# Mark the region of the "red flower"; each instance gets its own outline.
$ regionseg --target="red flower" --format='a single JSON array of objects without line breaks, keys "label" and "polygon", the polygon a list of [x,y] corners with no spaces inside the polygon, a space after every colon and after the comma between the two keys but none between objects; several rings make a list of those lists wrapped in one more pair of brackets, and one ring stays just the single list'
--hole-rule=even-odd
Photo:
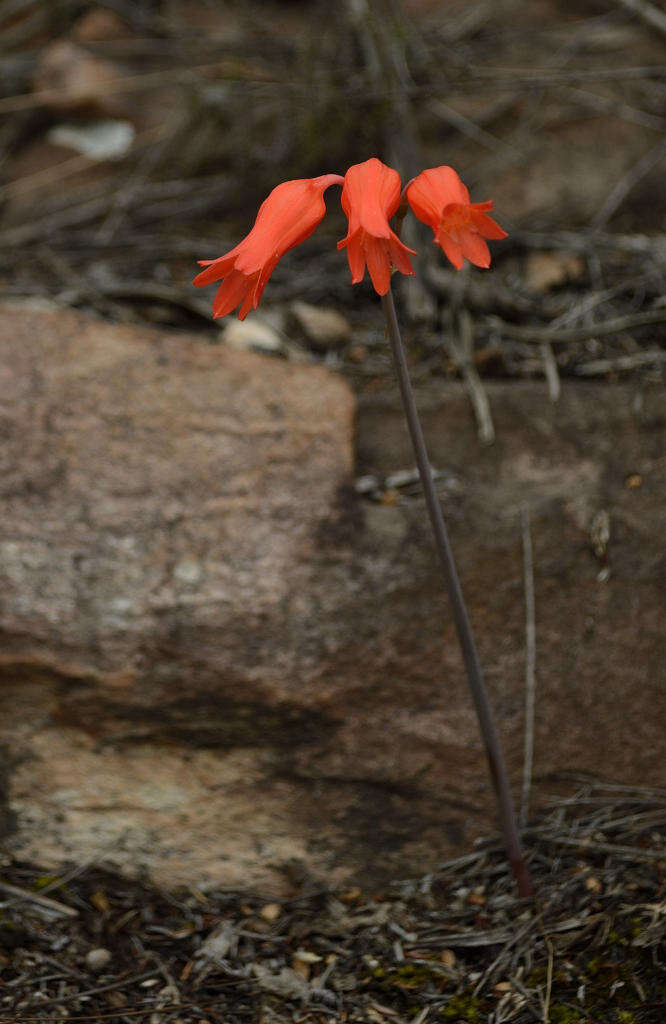
[{"label": "red flower", "polygon": [[389,290],[391,263],[402,273],[408,275],[414,274],[408,254],[416,254],[407,248],[389,226],[388,220],[399,208],[401,197],[401,185],[398,173],[374,157],[363,163],[352,166],[345,175],[341,203],[349,222],[348,235],[338,243],[338,249],[346,248],[353,284],[359,283],[364,277],[366,264],[374,287],[378,294],[383,295]]},{"label": "red flower", "polygon": [[493,208],[493,201],[471,204],[468,190],[454,170],[446,165],[422,171],[405,189],[408,202],[417,218],[431,227],[437,243],[456,269],[462,269],[465,257],[474,265],[485,268],[489,267],[491,258],[489,249],[484,239],[500,239],[508,236],[486,212]]},{"label": "red flower", "polygon": [[239,319],[243,320],[251,308],[256,309],[266,284],[276,265],[285,253],[309,237],[325,215],[326,209],[323,193],[331,184],[343,184],[344,179],[340,175],[328,174],[316,178],[287,181],[274,188],[260,207],[252,230],[234,249],[215,260],[199,261],[199,265],[207,267],[192,281],[195,286],[204,286],[216,281],[223,281],[214,299],[213,317],[226,316],[240,304]]}]

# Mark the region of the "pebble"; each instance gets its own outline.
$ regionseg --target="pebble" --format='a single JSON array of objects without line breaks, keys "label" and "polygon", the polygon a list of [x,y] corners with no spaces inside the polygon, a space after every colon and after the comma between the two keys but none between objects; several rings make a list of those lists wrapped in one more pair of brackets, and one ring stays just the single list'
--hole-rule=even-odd
[{"label": "pebble", "polygon": [[130,121],[116,120],[90,122],[86,124],[65,123],[56,125],[47,133],[47,140],[55,144],[74,151],[92,160],[99,161],[122,159],[131,150],[135,135],[134,128]]},{"label": "pebble", "polygon": [[280,905],[274,903],[270,903],[263,906],[259,912],[261,917],[266,921],[271,923],[277,920],[282,911]]},{"label": "pebble", "polygon": [[292,303],[290,309],[302,330],[314,348],[318,350],[326,350],[331,347],[337,347],[343,345],[351,335],[351,326],[344,316],[335,309],[315,306],[299,300]]},{"label": "pebble", "polygon": [[223,330],[223,339],[231,348],[252,350],[267,354],[282,354],[284,347],[282,337],[263,317],[249,315],[247,319],[243,321],[232,319],[228,321]]},{"label": "pebble", "polygon": [[85,962],[87,967],[94,972],[101,972],[111,961],[112,955],[109,950],[100,947],[91,949],[86,955]]},{"label": "pebble", "polygon": [[98,7],[87,11],[76,21],[72,29],[72,35],[78,41],[84,43],[113,41],[126,38],[129,34],[128,28],[118,15],[113,11]]}]

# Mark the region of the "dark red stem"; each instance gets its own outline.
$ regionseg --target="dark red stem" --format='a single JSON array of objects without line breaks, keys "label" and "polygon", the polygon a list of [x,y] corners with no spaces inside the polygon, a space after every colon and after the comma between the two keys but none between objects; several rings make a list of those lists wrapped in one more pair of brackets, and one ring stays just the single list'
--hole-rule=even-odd
[{"label": "dark red stem", "polygon": [[403,404],[437,549],[476,712],[488,760],[491,778],[496,795],[505,848],[520,896],[529,897],[534,896],[534,888],[521,846],[514,806],[501,748],[489,703],[474,639],[438,497],[434,485],[422,430],[415,403],[392,295],[390,290],[381,299]]}]

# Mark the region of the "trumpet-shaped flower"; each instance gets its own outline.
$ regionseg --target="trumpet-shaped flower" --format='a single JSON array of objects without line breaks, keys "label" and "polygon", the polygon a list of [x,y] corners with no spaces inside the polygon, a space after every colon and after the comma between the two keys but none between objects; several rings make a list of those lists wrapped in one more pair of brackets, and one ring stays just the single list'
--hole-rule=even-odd
[{"label": "trumpet-shaped flower", "polygon": [[403,274],[414,275],[409,256],[415,255],[414,251],[407,248],[389,226],[388,220],[398,209],[401,199],[401,186],[399,174],[374,157],[362,163],[352,166],[345,175],[341,203],[349,222],[348,235],[338,243],[338,249],[347,248],[347,255],[353,284],[359,283],[364,277],[366,265],[376,292],[384,296],[389,289],[391,265]]},{"label": "trumpet-shaped flower", "polygon": [[462,269],[465,258],[478,267],[486,268],[490,266],[491,257],[489,249],[484,239],[503,239],[507,233],[486,213],[494,207],[492,201],[470,204],[469,192],[456,172],[447,165],[426,170],[413,179],[405,189],[407,201],[417,218],[432,228],[436,242],[456,269]]},{"label": "trumpet-shaped flower", "polygon": [[217,281],[222,281],[214,299],[213,317],[223,317],[240,305],[239,319],[243,320],[251,308],[256,308],[269,278],[279,261],[285,253],[308,238],[324,217],[326,210],[323,194],[330,185],[344,183],[340,175],[328,174],[316,178],[287,181],[274,188],[260,207],[252,230],[236,247],[217,259],[199,261],[199,265],[206,267],[192,282],[197,286],[204,286]]}]

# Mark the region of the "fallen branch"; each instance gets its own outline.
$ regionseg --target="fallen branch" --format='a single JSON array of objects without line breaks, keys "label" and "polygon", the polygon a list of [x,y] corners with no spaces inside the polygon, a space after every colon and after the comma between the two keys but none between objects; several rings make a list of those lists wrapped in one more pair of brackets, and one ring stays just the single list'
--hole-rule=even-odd
[{"label": "fallen branch", "polygon": [[640,234],[622,234],[594,232],[527,232],[512,228],[510,235],[511,244],[531,249],[550,250],[560,250],[583,253],[604,250],[644,255],[656,260],[666,260],[666,234],[659,234],[652,236]]},{"label": "fallen branch", "polygon": [[557,365],[550,342],[544,341],[540,346],[545,375],[547,383],[550,400],[554,403],[559,400],[561,392],[561,384]]},{"label": "fallen branch", "polygon": [[604,227],[634,188],[642,179],[666,157],[666,140],[662,139],[657,145],[649,150],[620,180],[612,191],[595,217],[591,226],[596,230]]},{"label": "fallen branch", "polygon": [[75,908],[69,906],[53,899],[18,887],[2,881],[0,881],[0,890],[7,892],[10,896],[22,901],[32,903],[52,916],[75,918],[79,916],[79,911]]},{"label": "fallen branch", "polygon": [[618,317],[597,323],[579,327],[553,330],[548,327],[515,325],[501,320],[496,317],[489,317],[486,321],[487,326],[508,337],[529,342],[542,343],[572,343],[581,342],[591,338],[605,336],[654,324],[666,323],[666,306],[664,308]]},{"label": "fallen branch", "polygon": [[616,0],[616,2],[635,15],[652,28],[666,36],[666,14],[645,0]]},{"label": "fallen branch", "polygon": [[577,376],[598,376],[613,372],[630,370],[645,365],[666,363],[666,350],[656,349],[648,350],[614,358],[594,360],[584,363],[576,367],[574,371]]}]

